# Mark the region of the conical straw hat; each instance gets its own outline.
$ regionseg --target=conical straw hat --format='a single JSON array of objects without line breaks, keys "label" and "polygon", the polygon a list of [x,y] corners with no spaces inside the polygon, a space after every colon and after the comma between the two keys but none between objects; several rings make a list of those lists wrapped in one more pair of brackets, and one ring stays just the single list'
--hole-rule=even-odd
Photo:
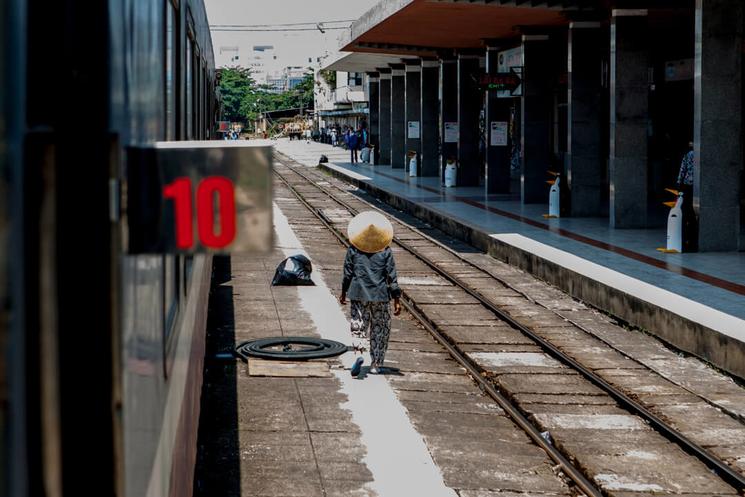
[{"label": "conical straw hat", "polygon": [[387,218],[378,212],[372,211],[365,211],[356,215],[350,222],[347,231],[348,237],[352,245],[361,251],[368,253],[375,253],[384,250],[391,242],[393,238],[393,227]]}]

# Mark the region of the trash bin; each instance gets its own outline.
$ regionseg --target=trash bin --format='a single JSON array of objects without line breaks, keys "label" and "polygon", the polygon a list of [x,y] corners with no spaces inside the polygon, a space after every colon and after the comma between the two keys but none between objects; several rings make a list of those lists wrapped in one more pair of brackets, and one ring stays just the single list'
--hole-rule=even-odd
[{"label": "trash bin", "polygon": [[415,177],[418,176],[417,152],[413,150],[409,150],[407,153],[407,157],[409,166],[409,171],[408,175],[411,177]]},{"label": "trash bin", "polygon": [[457,169],[457,165],[455,159],[447,159],[444,176],[445,187],[456,187]]}]

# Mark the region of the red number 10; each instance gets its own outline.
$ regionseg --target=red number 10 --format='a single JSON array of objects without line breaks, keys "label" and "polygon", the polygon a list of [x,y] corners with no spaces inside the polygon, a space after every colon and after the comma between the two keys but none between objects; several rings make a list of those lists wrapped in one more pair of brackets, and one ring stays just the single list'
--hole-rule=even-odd
[{"label": "red number 10", "polygon": [[[236,214],[233,182],[227,178],[218,176],[210,176],[198,182],[196,197],[197,221],[199,241],[205,246],[212,248],[224,248],[234,240],[236,233]],[[193,222],[192,193],[192,183],[189,177],[180,177],[164,187],[163,192],[165,198],[173,200],[174,204],[176,240],[176,246],[180,249],[189,249],[194,245]],[[215,234],[215,194],[218,198],[219,233]]]}]

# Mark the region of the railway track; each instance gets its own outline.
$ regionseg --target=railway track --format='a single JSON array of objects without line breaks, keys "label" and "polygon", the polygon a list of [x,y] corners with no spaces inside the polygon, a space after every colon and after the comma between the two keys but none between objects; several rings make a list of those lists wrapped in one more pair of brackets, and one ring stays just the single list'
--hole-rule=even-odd
[{"label": "railway track", "polygon": [[[727,464],[677,430],[643,405],[626,394],[544,338],[535,333],[510,314],[505,312],[478,288],[474,288],[463,275],[485,271],[442,244],[409,226],[404,225],[394,219],[399,228],[406,228],[397,232],[414,233],[418,236],[407,236],[406,240],[396,237],[394,244],[454,287],[465,293],[474,302],[529,339],[548,355],[579,375],[614,401],[626,411],[642,419],[657,432],[699,460],[725,482],[741,492],[745,485],[745,477]],[[523,410],[498,388],[481,365],[450,336],[442,332],[437,320],[430,317],[426,305],[420,305],[404,288],[404,303],[408,311],[447,349],[450,354],[538,445],[542,447],[583,492],[589,495],[602,495],[601,490],[586,477],[568,458],[572,454],[564,453],[542,436],[541,431]],[[346,243],[345,235],[337,225],[344,217],[339,210],[346,211],[351,218],[359,209],[377,208],[354,196],[354,204],[339,197],[350,193],[339,188],[339,193],[331,192],[331,183],[304,168],[293,167],[281,162],[275,169],[277,176],[293,193],[342,243]],[[424,252],[416,246],[423,240],[437,246],[448,255],[447,260],[452,261],[455,255],[459,264],[443,263],[441,255]],[[333,209],[328,202],[338,207]]]}]

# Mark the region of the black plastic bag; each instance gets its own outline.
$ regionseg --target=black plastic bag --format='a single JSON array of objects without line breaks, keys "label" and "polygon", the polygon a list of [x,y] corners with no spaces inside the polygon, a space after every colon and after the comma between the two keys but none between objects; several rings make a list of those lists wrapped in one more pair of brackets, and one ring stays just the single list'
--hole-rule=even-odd
[{"label": "black plastic bag", "polygon": [[319,160],[319,164],[324,163],[328,163],[328,157],[325,155],[321,155],[320,159]]},{"label": "black plastic bag", "polygon": [[311,280],[312,264],[310,260],[305,255],[297,254],[284,259],[278,266],[272,281],[272,286],[315,286],[314,282]]}]

